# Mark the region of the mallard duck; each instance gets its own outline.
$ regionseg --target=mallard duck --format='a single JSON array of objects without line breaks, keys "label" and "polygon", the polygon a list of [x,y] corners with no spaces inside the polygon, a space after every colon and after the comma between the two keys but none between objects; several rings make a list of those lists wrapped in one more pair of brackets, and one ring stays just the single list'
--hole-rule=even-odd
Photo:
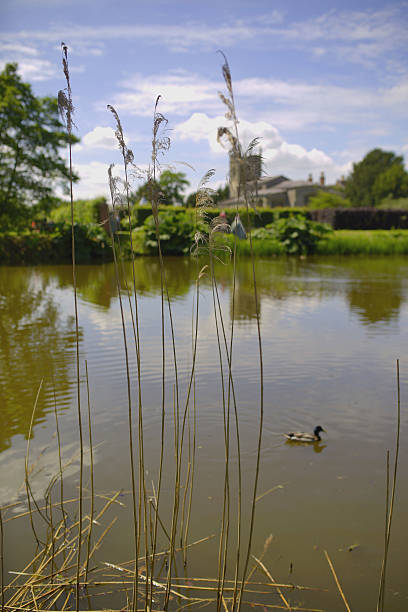
[{"label": "mallard duck", "polygon": [[321,440],[320,433],[326,431],[319,425],[314,428],[314,433],[300,432],[294,432],[285,434],[286,438],[291,441],[297,442],[301,442],[310,443],[317,442]]}]

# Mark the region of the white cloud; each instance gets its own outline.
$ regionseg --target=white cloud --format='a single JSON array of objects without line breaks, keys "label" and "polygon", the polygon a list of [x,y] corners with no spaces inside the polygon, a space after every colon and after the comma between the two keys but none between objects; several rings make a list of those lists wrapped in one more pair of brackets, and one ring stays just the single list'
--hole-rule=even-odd
[{"label": "white cloud", "polygon": [[386,105],[393,106],[397,106],[407,112],[408,100],[408,79],[403,79],[402,81],[384,92],[384,101]]},{"label": "white cloud", "polygon": [[74,198],[93,198],[100,195],[109,196],[108,173],[109,164],[95,161],[88,163],[74,163],[74,171],[80,176],[80,181],[74,185]]},{"label": "white cloud", "polygon": [[[298,130],[312,127],[327,130],[342,123],[365,125],[367,129],[390,119],[389,111],[408,114],[408,108],[405,102],[408,95],[408,80],[402,79],[391,88],[383,89],[356,87],[349,87],[301,81],[288,81],[261,77],[237,80],[234,84],[234,89],[241,111],[241,116],[247,118],[254,115],[284,130]],[[167,115],[190,115],[195,112],[219,113],[223,107],[216,92],[224,89],[222,81],[205,79],[196,74],[183,71],[169,73],[149,76],[136,75],[121,83],[123,89],[115,96],[114,105],[119,111],[141,116],[151,116],[153,105],[159,92],[162,96],[160,102],[160,111]],[[382,119],[380,113],[387,113]]]},{"label": "white cloud", "polygon": [[2,43],[0,41],[0,52],[3,53],[14,54],[19,55],[38,56],[38,50],[25,44],[18,44],[10,42],[6,42]]},{"label": "white cloud", "polygon": [[[285,142],[279,133],[276,127],[264,121],[252,122],[241,120],[239,126],[241,140],[246,147],[253,138],[261,137],[260,144],[264,161],[265,174],[284,174],[293,179],[306,179],[309,173],[319,174],[324,171],[328,180],[332,182],[350,170],[351,164],[347,162],[343,164],[339,164],[332,158],[324,152],[315,148],[308,150],[298,144]],[[175,127],[175,135],[184,140],[191,140],[195,142],[207,140],[212,152],[225,154],[225,151],[217,141],[216,135],[219,126],[225,124],[225,119],[221,116],[211,118],[203,113],[194,113],[185,121]]]},{"label": "white cloud", "polygon": [[[80,199],[93,198],[99,196],[105,196],[110,203],[110,193],[108,181],[108,169],[111,164],[97,161],[74,163],[74,172],[78,174],[81,179],[74,186],[74,199]],[[123,181],[124,176],[123,165],[119,164],[114,166],[113,170],[113,174],[120,177]],[[144,164],[139,164],[137,167],[140,172],[146,172],[148,167]],[[130,176],[128,180],[133,181],[133,176]],[[135,184],[138,177],[134,176]]]},{"label": "white cloud", "polygon": [[115,134],[114,130],[110,127],[96,126],[93,130],[84,135],[81,141],[82,145],[87,148],[94,148],[113,149],[117,148],[118,144]]},{"label": "white cloud", "polygon": [[115,97],[113,106],[119,111],[124,111],[132,115],[152,116],[155,100],[160,93],[161,97],[159,110],[166,115],[170,113],[181,115],[196,110],[215,108],[219,106],[216,93],[222,83],[203,79],[198,75],[181,71],[176,71],[166,74],[160,74],[147,77],[137,74],[120,83],[125,89]]},{"label": "white cloud", "polygon": [[55,66],[49,61],[40,59],[24,59],[19,61],[18,66],[18,71],[21,75],[23,79],[26,79],[30,81],[42,81],[47,80],[54,77],[57,73]]}]

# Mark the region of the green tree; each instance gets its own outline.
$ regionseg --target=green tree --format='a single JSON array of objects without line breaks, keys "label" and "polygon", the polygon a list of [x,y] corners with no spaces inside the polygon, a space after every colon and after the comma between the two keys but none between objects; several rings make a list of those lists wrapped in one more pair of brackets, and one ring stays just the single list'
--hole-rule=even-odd
[{"label": "green tree", "polygon": [[33,94],[30,84],[23,82],[17,72],[17,64],[7,64],[0,76],[0,227],[15,227],[25,223],[33,206],[35,212],[46,214],[56,202],[54,191],[57,185],[67,186],[70,171],[58,151],[70,141],[77,142],[78,138],[68,136],[59,120],[57,101],[54,97],[37,97]]},{"label": "green tree", "polygon": [[[212,197],[214,205],[216,205],[224,200],[229,198],[229,186],[227,183],[224,187],[220,187],[212,193]],[[188,207],[196,207],[196,202],[197,192],[192,192],[187,196],[185,204]]]},{"label": "green tree", "polygon": [[169,205],[184,204],[184,197],[182,193],[186,187],[190,184],[186,177],[185,173],[181,172],[173,172],[169,170],[165,170],[161,174],[158,181],[149,181],[140,186],[135,193],[135,199],[139,200],[143,198],[151,202],[154,192],[158,197],[160,204]]},{"label": "green tree", "polygon": [[340,193],[332,193],[319,190],[317,193],[309,198],[308,203],[309,208],[314,209],[335,208],[348,207],[352,206],[350,200],[346,198]]},{"label": "green tree", "polygon": [[403,157],[395,155],[395,153],[382,150],[378,148],[371,151],[359,162],[353,164],[353,170],[346,182],[345,189],[346,195],[351,201],[354,206],[371,206],[375,205],[376,201],[373,190],[377,178],[384,172],[388,170],[394,165],[399,166],[403,169]]},{"label": "green tree", "polygon": [[186,177],[185,173],[181,172],[171,172],[170,170],[166,170],[161,173],[159,180],[159,183],[161,191],[161,203],[169,205],[180,204],[184,204],[184,197],[182,193],[186,187],[190,184]]},{"label": "green tree", "polygon": [[401,198],[408,197],[408,173],[401,164],[395,163],[394,164],[378,176],[375,181],[372,189],[375,204],[379,204],[386,198],[391,200]]}]

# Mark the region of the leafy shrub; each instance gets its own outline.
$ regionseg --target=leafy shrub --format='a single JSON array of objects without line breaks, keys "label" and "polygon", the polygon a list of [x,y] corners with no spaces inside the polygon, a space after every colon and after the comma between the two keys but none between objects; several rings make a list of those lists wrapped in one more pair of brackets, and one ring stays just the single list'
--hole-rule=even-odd
[{"label": "leafy shrub", "polygon": [[[161,248],[163,254],[185,254],[189,252],[194,239],[195,230],[195,226],[191,215],[184,212],[176,212],[172,209],[165,212],[159,212],[159,228]],[[145,239],[145,246],[148,253],[153,254],[157,254],[158,250],[158,245],[156,233],[156,227],[153,214],[144,221]]]},{"label": "leafy shrub", "polygon": [[[48,264],[66,262],[71,262],[71,227],[67,224],[58,224],[53,232],[42,233],[38,232],[12,233],[2,234],[0,238],[0,264],[36,264],[43,263]],[[75,229],[76,260],[78,264],[94,261],[109,261],[113,258],[107,234],[98,227],[92,227],[76,224]]]},{"label": "leafy shrub", "polygon": [[[76,200],[74,203],[74,222],[86,225],[97,224],[99,223],[99,211],[100,205],[106,202],[105,197],[99,197],[89,200]],[[71,206],[69,202],[65,202],[50,212],[50,220],[57,223],[70,223],[71,217]]]},{"label": "leafy shrub", "polygon": [[325,236],[332,231],[329,226],[311,221],[302,216],[293,216],[291,217],[278,219],[275,223],[268,225],[266,229],[270,231],[277,241],[281,243],[286,253],[295,255],[308,254],[315,252],[318,242]]}]

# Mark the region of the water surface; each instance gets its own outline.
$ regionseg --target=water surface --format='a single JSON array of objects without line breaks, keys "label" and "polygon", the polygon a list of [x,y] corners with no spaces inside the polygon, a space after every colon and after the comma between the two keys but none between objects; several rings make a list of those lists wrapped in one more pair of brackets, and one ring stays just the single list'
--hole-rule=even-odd
[{"label": "water surface", "polygon": [[[400,359],[402,407],[400,467],[387,587],[389,610],[402,611],[408,608],[406,570],[408,542],[406,532],[407,423],[408,264],[405,258],[320,259],[258,259],[256,269],[263,356],[264,430],[259,494],[271,491],[258,500],[253,554],[260,554],[267,535],[275,536],[264,559],[275,580],[326,588],[330,591],[289,595],[291,603],[335,611],[343,608],[322,551],[328,549],[353,610],[374,610],[383,549],[386,450],[394,457],[396,421],[396,359]],[[75,357],[72,274],[70,266],[0,268],[0,504],[5,505],[19,500],[24,507],[24,463],[30,419],[39,383],[43,381],[34,421],[30,454],[33,465],[33,485],[39,497],[58,468],[54,408],[57,404],[64,458],[74,457],[66,473],[67,494],[75,493],[78,482]],[[114,267],[110,265],[78,267],[79,333],[83,402],[86,406],[85,359],[88,363],[98,491],[124,490],[123,501],[128,504],[127,382],[121,318]],[[222,392],[211,283],[207,272],[200,284],[198,351],[196,370],[197,468],[190,536],[191,541],[218,532],[224,467]],[[248,526],[260,408],[260,367],[251,264],[246,259],[237,266],[232,369],[239,417],[244,499],[244,528]],[[155,481],[160,440],[162,381],[160,274],[157,258],[136,260],[136,287],[141,338],[142,390],[146,463],[149,481]],[[181,407],[184,403],[192,364],[192,318],[198,274],[205,263],[179,257],[165,261],[174,324]],[[18,571],[31,550],[29,529],[17,521],[6,523],[6,568]],[[166,306],[166,461],[172,462],[174,367],[169,320]],[[125,507],[112,535],[106,540],[102,557],[109,562],[120,562],[131,558],[128,515]],[[232,297],[232,266],[216,265],[218,292],[228,339],[231,331]],[[189,560],[189,576],[215,576],[217,544],[207,543]],[[307,447],[285,444],[282,432],[300,429],[310,431],[319,423],[327,431],[321,444]],[[136,363],[125,283],[121,281],[128,335],[132,398],[135,406],[137,387]],[[163,491],[163,517],[171,508],[172,470],[167,468]],[[236,466],[236,439],[231,435],[232,472]],[[126,264],[126,277],[133,294],[131,265]],[[223,354],[224,377],[228,368]]]}]

